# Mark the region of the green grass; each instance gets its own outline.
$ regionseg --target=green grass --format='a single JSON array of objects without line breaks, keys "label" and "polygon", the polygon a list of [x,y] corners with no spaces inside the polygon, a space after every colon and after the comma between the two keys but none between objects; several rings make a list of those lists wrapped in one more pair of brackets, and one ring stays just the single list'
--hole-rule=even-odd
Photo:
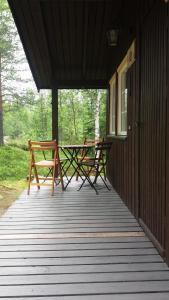
[{"label": "green grass", "polygon": [[[0,184],[1,186],[5,186],[11,188],[18,188],[18,190],[21,190],[25,188],[27,184],[26,180],[28,173],[30,156],[29,151],[24,150],[19,148],[15,146],[1,146],[0,149]],[[37,153],[37,160],[45,159],[44,158],[42,153]],[[41,169],[40,172],[41,175],[45,175],[48,170]],[[49,153],[46,156],[47,160],[51,158],[51,153]],[[71,173],[67,175],[69,175],[73,172],[72,168],[70,168],[68,173]],[[60,155],[63,159],[64,155],[61,151]]]},{"label": "green grass", "polygon": [[[9,186],[13,184],[13,183],[17,181],[18,182],[26,179],[28,174],[30,156],[29,151],[24,150],[19,148],[15,146],[3,146],[1,147],[0,148],[0,183],[4,182],[5,183]],[[44,157],[42,153],[37,153],[36,156],[36,160],[40,160],[45,158]],[[46,154],[46,159],[50,159],[51,157],[51,153]],[[42,169],[41,173],[45,175],[47,170],[43,171]],[[63,153],[61,153],[60,157],[64,157]],[[22,186],[22,183],[19,184]]]},{"label": "green grass", "polygon": [[19,195],[22,191],[27,185],[26,177],[28,172],[28,168],[29,152],[15,147],[7,146],[4,146],[0,147],[0,215],[4,213],[5,211]]},{"label": "green grass", "polygon": [[[28,174],[29,166],[30,155],[29,151],[24,150],[19,148],[15,146],[1,146],[0,149],[0,215],[4,213],[4,212],[12,203],[27,186],[27,181],[26,179]],[[42,153],[37,153],[37,160],[45,159]],[[40,171],[41,175],[45,175],[49,170],[45,168]],[[47,160],[51,158],[51,152],[46,156]]]},{"label": "green grass", "polygon": [[29,152],[15,147],[6,146],[2,146],[1,148],[0,146],[0,181],[18,181],[22,179],[26,179],[26,177],[28,173]]}]

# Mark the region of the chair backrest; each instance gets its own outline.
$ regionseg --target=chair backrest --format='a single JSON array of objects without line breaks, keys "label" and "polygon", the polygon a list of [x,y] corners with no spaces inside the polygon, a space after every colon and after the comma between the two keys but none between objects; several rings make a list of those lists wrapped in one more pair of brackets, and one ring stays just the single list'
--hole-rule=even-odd
[{"label": "chair backrest", "polygon": [[28,140],[29,149],[31,150],[38,151],[42,151],[53,150],[57,149],[57,145],[56,140],[50,141],[34,141]]},{"label": "chair backrest", "polygon": [[95,148],[95,159],[97,159],[97,161],[101,161],[101,160],[103,161],[104,160],[106,165],[108,157],[108,154],[111,148],[112,142],[106,141],[101,142],[97,143],[97,144]]},{"label": "chair backrest", "polygon": [[[99,143],[104,141],[104,138],[92,139],[85,138],[84,143],[84,145],[93,146],[95,146]],[[84,157],[85,157],[86,153],[86,149],[82,149],[80,152],[81,156]],[[93,153],[92,149],[90,152],[91,153],[92,152]]]},{"label": "chair backrest", "polygon": [[34,161],[35,159],[35,153],[36,151],[40,151],[43,153],[45,160],[46,158],[44,154],[45,151],[52,152],[53,156],[54,161],[55,160],[58,158],[58,146],[56,140],[50,141],[34,141],[28,140],[28,143],[29,149],[32,155]]},{"label": "chair backrest", "polygon": [[93,139],[89,139],[85,138],[84,143],[85,145],[94,146],[100,142],[101,142],[105,140],[103,138]]}]

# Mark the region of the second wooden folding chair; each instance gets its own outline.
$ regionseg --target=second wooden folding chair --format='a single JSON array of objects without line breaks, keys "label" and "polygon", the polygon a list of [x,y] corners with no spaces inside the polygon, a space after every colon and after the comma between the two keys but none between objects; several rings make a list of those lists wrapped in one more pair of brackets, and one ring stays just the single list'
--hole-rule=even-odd
[{"label": "second wooden folding chair", "polygon": [[[101,142],[97,144],[95,150],[95,156],[94,158],[87,161],[80,161],[79,164],[79,168],[82,172],[84,176],[84,179],[79,189],[80,190],[83,186],[86,181],[87,181],[96,192],[97,195],[98,193],[98,192],[95,186],[95,185],[97,182],[98,177],[100,177],[102,181],[109,191],[110,189],[105,178],[105,172],[108,159],[109,153],[111,146],[112,143],[110,142]],[[91,180],[90,176],[93,171],[95,174],[94,181]]]}]

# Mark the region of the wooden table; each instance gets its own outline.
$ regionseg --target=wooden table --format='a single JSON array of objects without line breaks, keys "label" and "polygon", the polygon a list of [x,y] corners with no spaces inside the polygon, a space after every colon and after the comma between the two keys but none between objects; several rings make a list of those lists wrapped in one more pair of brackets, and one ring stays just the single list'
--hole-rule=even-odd
[{"label": "wooden table", "polygon": [[[59,147],[64,154],[68,160],[68,162],[69,162],[65,171],[66,174],[72,165],[73,169],[73,172],[70,178],[65,186],[65,190],[70,183],[72,179],[77,172],[79,173],[80,178],[83,180],[82,176],[81,176],[80,172],[77,171],[79,170],[78,157],[80,151],[81,151],[86,154],[83,155],[86,156],[91,148],[93,148],[93,145],[62,145],[64,146],[59,146]],[[82,159],[80,160],[83,160],[83,156]]]}]

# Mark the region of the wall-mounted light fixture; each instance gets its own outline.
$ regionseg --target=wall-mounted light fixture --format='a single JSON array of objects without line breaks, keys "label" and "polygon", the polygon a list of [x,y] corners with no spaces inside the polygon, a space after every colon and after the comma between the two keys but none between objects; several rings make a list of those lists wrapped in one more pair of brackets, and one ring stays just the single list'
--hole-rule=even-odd
[{"label": "wall-mounted light fixture", "polygon": [[118,38],[119,30],[117,29],[109,29],[111,30],[107,31],[107,35],[108,43],[109,46],[117,46]]}]

